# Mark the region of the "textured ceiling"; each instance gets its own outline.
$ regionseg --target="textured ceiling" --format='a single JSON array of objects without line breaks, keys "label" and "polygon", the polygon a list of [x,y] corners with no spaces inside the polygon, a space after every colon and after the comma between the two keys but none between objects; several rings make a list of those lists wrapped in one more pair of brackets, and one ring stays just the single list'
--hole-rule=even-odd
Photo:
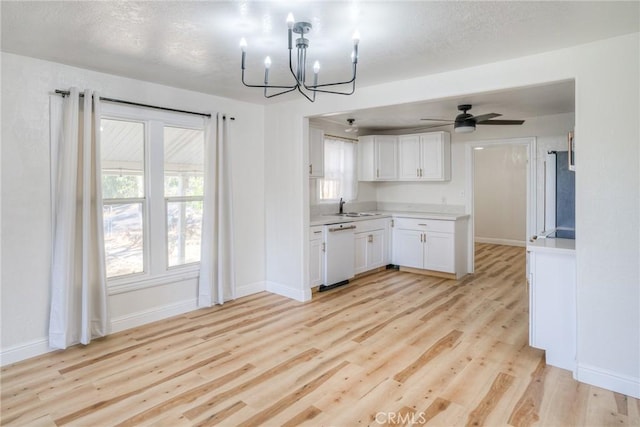
[{"label": "textured ceiling", "polygon": [[317,59],[322,63],[321,82],[344,78],[350,71],[351,35],[356,28],[361,34],[358,87],[365,86],[507,59],[639,31],[639,2],[557,2],[549,1],[527,2],[453,2],[354,1],[215,1],[171,1],[125,2],[64,1],[60,2],[2,1],[2,50],[95,70],[252,102],[269,102],[296,98],[296,94],[265,101],[260,90],[241,86],[239,38],[244,37],[248,40],[248,79],[257,83],[263,78],[262,61],[269,54],[274,62],[271,73],[273,83],[287,83],[286,15],[291,10],[297,19],[311,22],[309,61]]}]

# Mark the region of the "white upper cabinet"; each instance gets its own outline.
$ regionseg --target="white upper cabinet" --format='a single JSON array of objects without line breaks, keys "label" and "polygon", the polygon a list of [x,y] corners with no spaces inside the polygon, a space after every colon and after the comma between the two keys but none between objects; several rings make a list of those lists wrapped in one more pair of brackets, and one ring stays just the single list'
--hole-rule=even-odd
[{"label": "white upper cabinet", "polygon": [[309,130],[309,176],[313,178],[322,178],[324,175],[324,131],[321,129],[310,127]]},{"label": "white upper cabinet", "polygon": [[397,142],[398,140],[396,136],[366,136],[359,138],[358,153],[358,176],[360,181],[382,181],[397,180],[397,170],[398,166],[397,159]]},{"label": "white upper cabinet", "polygon": [[403,135],[398,138],[399,167],[398,180],[445,181],[451,179],[451,169],[450,136],[448,132],[434,132],[425,134]]}]

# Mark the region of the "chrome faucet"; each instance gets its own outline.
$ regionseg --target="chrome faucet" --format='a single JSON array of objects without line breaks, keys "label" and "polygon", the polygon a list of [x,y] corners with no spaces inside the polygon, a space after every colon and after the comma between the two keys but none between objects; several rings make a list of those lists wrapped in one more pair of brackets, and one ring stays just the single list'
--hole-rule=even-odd
[{"label": "chrome faucet", "polygon": [[339,205],[339,213],[342,214],[343,212],[343,207],[345,203],[343,200],[343,198],[340,198]]}]

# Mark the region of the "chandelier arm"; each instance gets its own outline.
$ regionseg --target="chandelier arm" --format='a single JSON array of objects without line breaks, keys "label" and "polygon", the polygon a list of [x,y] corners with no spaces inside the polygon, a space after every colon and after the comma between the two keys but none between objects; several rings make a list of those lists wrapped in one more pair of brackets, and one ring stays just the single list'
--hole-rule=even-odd
[{"label": "chandelier arm", "polygon": [[290,86],[278,85],[261,85],[249,84],[245,82],[244,77],[244,70],[242,70],[242,82],[246,87],[261,88],[265,88],[284,89],[295,90],[297,86],[297,85]]},{"label": "chandelier arm", "polygon": [[268,95],[266,93],[266,87],[264,97],[266,98],[270,98],[274,97],[291,92],[297,89],[298,87],[299,86],[295,86],[293,87],[288,89],[280,92]]},{"label": "chandelier arm", "polygon": [[300,93],[308,100],[311,102],[315,102],[315,91],[313,98],[310,97],[303,91],[301,86],[299,85],[298,84],[297,88]]},{"label": "chandelier arm", "polygon": [[350,94],[353,94],[355,89],[355,83],[357,70],[356,69],[356,63],[353,66],[353,74],[351,79],[347,81],[331,83],[308,85],[304,84],[305,89],[312,91],[318,91],[328,93],[337,93],[341,94],[344,92],[330,92],[318,90],[318,88],[341,85],[352,84],[352,82],[354,87]]}]

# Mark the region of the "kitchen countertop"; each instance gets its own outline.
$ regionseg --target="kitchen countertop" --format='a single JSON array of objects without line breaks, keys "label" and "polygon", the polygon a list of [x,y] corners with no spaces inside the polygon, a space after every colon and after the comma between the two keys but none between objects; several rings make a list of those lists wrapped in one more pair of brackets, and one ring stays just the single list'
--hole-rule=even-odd
[{"label": "kitchen countertop", "polygon": [[322,215],[311,218],[310,222],[310,226],[326,225],[372,220],[384,218],[415,218],[439,220],[445,220],[454,221],[460,219],[469,218],[468,214],[439,213],[419,212],[400,212],[378,211],[371,211],[371,213],[375,213],[376,215],[357,217],[351,217],[339,216],[331,214]]},{"label": "kitchen countertop", "polygon": [[527,242],[527,250],[529,251],[564,254],[571,254],[575,253],[575,239],[553,238],[540,238],[532,242]]}]

